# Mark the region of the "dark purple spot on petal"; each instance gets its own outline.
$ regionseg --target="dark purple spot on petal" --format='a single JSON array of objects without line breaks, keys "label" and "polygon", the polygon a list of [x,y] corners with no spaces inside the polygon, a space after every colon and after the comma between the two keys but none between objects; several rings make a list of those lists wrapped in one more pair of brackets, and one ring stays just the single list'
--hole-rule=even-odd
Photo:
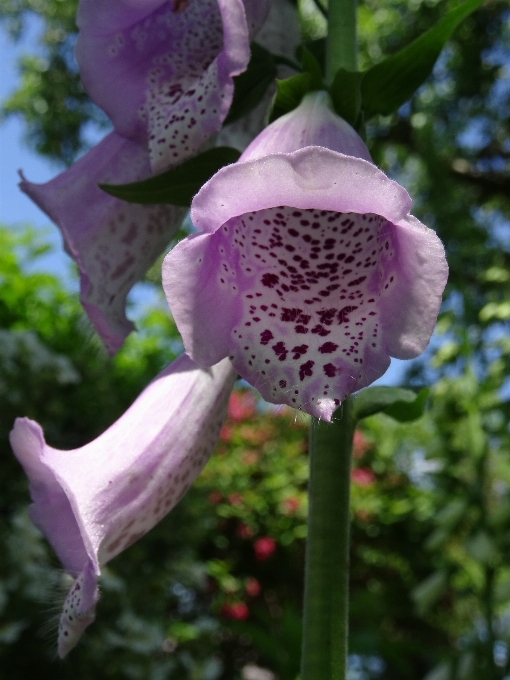
[{"label": "dark purple spot on petal", "polygon": [[274,337],[272,333],[269,329],[265,329],[260,335],[260,341],[262,345],[267,345]]},{"label": "dark purple spot on petal", "polygon": [[337,348],[338,350],[338,345],[332,342],[327,342],[318,348],[319,352],[324,354],[327,353],[333,353]]},{"label": "dark purple spot on petal", "polygon": [[303,381],[305,377],[306,376],[310,377],[313,373],[312,368],[315,362],[311,360],[310,360],[300,366],[299,371],[299,376],[301,381]]}]

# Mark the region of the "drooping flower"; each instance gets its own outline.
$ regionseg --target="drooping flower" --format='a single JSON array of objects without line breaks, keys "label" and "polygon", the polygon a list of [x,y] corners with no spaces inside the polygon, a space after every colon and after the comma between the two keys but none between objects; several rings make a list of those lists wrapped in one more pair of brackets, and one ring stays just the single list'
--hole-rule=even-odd
[{"label": "drooping flower", "polygon": [[20,187],[60,227],[67,252],[77,261],[81,278],[81,300],[86,311],[109,352],[114,354],[134,326],[125,316],[126,295],[167,245],[180,225],[186,211],[172,206],[134,206],[109,196],[98,188],[97,183],[123,184],[139,180],[170,167],[194,155],[208,138],[220,128],[230,106],[233,93],[233,76],[245,70],[249,59],[249,40],[265,19],[269,0],[134,0],[128,3],[121,1],[80,0],[77,21],[79,29],[76,51],[81,77],[90,96],[110,117],[115,130],[69,169],[46,184],[35,184],[22,179]]},{"label": "drooping flower", "polygon": [[203,467],[213,450],[224,418],[235,375],[228,359],[209,369],[198,368],[185,354],[160,373],[119,420],[93,442],[73,451],[61,451],[46,445],[40,425],[26,418],[17,419],[11,435],[12,449],[28,475],[33,503],[30,507],[30,518],[47,537],[65,569],[75,580],[65,602],[60,621],[58,647],[59,654],[62,658],[75,646],[84,630],[94,619],[98,596],[97,579],[101,567],[147,532],[175,506]]},{"label": "drooping flower", "polygon": [[406,190],[383,174],[371,161],[366,146],[354,130],[330,109],[326,92],[308,94],[298,108],[269,125],[246,150],[238,163],[225,167],[206,183],[192,201],[191,218],[196,228],[204,232],[184,239],[167,255],[163,267],[163,283],[172,313],[181,333],[187,353],[199,364],[208,367],[228,355],[241,376],[254,385],[268,402],[289,404],[327,421],[345,396],[373,382],[387,370],[391,356],[402,359],[417,357],[429,343],[448,273],[443,247],[436,234],[410,215],[411,200]]}]

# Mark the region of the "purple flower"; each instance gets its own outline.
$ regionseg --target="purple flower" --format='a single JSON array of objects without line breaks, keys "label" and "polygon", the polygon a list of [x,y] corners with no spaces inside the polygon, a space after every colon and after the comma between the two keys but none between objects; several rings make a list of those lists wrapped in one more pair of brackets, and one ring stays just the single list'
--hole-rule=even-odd
[{"label": "purple flower", "polygon": [[385,176],[371,161],[367,148],[352,128],[330,110],[326,93],[309,94],[297,109],[274,122],[257,137],[237,163],[223,168],[197,193],[190,214],[194,225],[204,233],[188,237],[173,249],[163,264],[163,281],[167,297],[188,354],[201,366],[211,366],[227,355],[241,376],[257,388],[268,402],[288,404],[328,421],[345,396],[373,382],[385,372],[392,356],[403,359],[415,358],[429,344],[448,273],[443,247],[437,235],[409,214],[412,202],[406,190]]},{"label": "purple flower", "polygon": [[172,206],[132,206],[107,195],[97,187],[98,183],[126,183],[146,178],[194,155],[211,135],[219,130],[231,104],[233,92],[233,76],[245,70],[249,59],[249,39],[265,20],[269,0],[80,0],[77,22],[80,30],[76,50],[81,76],[90,96],[110,117],[115,130],[75,164],[50,182],[38,185],[22,179],[20,186],[61,229],[67,251],[77,262],[81,277],[81,300],[91,320],[110,353],[115,353],[134,326],[125,316],[126,295],[167,245],[180,225],[186,211]]},{"label": "purple flower", "polygon": [[59,655],[63,657],[75,646],[84,630],[94,619],[98,596],[97,581],[101,566],[141,537],[168,513],[182,497],[209,458],[215,445],[226,411],[228,398],[236,376],[228,359],[209,369],[198,368],[185,354],[160,373],[119,420],[93,442],[73,451],[61,451],[46,445],[40,425],[26,418],[17,419],[11,437],[12,449],[28,475],[33,503],[30,507],[30,518],[46,536],[57,554],[64,568],[75,580],[65,602],[60,622],[58,646]]}]

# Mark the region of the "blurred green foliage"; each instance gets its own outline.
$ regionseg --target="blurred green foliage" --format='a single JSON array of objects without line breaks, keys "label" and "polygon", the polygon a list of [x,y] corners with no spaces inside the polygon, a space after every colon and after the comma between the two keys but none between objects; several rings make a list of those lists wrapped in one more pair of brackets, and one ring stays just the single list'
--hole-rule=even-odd
[{"label": "blurred green foliage", "polygon": [[[400,424],[383,415],[364,420],[356,436],[352,499],[351,680],[502,680],[510,675],[510,464],[509,455],[510,193],[509,159],[510,147],[510,11],[505,0],[489,0],[457,29],[429,79],[408,105],[368,126],[370,149],[375,161],[413,194],[415,214],[439,233],[446,246],[451,274],[436,335],[424,358],[410,366],[406,387],[432,386],[427,413],[416,423]],[[41,625],[57,612],[65,579],[49,549],[27,520],[27,484],[8,448],[7,436],[15,416],[27,415],[41,422],[52,445],[68,449],[90,440],[117,418],[143,387],[180,347],[176,332],[163,309],[154,309],[141,319],[141,330],[112,361],[104,355],[81,313],[77,300],[53,277],[37,272],[34,263],[45,248],[33,234],[0,232],[0,540],[5,547],[0,556],[0,678],[125,678],[197,680],[240,680],[247,665],[264,667],[283,680],[296,680],[299,650],[301,593],[306,507],[306,420],[288,413],[263,410],[246,391],[235,394],[217,452],[193,488],[168,518],[104,570],[98,620],[65,663],[55,661],[51,634],[41,635]],[[104,125],[106,121],[81,90],[72,55],[75,4],[66,0],[0,0],[0,16],[16,37],[36,17],[41,27],[41,46],[23,61],[19,90],[3,105],[5,115],[23,115],[30,143],[45,155],[68,164],[84,146],[88,122]],[[361,67],[366,68],[406,45],[457,3],[426,0],[366,0],[359,8]],[[300,0],[306,37],[321,38],[325,17],[312,0]]]}]

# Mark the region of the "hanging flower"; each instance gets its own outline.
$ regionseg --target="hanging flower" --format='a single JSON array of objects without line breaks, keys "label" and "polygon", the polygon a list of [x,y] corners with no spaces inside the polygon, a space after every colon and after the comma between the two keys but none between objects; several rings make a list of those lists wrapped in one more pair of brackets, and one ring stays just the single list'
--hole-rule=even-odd
[{"label": "hanging flower", "polygon": [[26,418],[17,419],[11,435],[12,449],[28,475],[33,503],[30,507],[30,518],[49,540],[64,568],[75,580],[65,601],[59,627],[58,651],[62,658],[76,645],[84,630],[94,619],[98,596],[97,579],[102,566],[146,533],[177,504],[207,461],[215,445],[221,425],[225,417],[228,399],[236,375],[228,359],[209,369],[201,369],[186,356],[182,356],[156,377],[121,418],[93,442],[73,451],[61,451],[46,445],[40,425]]},{"label": "hanging flower", "polygon": [[249,59],[249,40],[264,20],[268,9],[268,0],[137,0],[127,4],[121,1],[80,0],[77,21],[79,29],[76,51],[81,77],[90,96],[110,117],[115,130],[69,169],[45,184],[34,184],[22,178],[20,187],[60,227],[67,252],[74,258],[80,271],[81,300],[86,311],[109,352],[114,354],[134,326],[125,316],[126,295],[168,244],[182,222],[185,210],[168,205],[144,206],[129,205],[106,194],[97,187],[98,183],[122,184],[140,180],[170,167],[194,155],[208,138],[220,128],[230,106],[233,93],[233,76],[245,70]]},{"label": "hanging flower", "polygon": [[367,148],[353,129],[330,109],[327,93],[317,92],[307,95],[300,106],[265,129],[246,150],[238,163],[225,167],[206,183],[192,201],[191,218],[196,228],[204,232],[182,240],[166,257],[163,267],[163,285],[187,352],[201,366],[213,365],[227,355],[241,376],[257,388],[268,402],[288,404],[328,421],[345,396],[377,380],[389,366],[391,356],[405,360],[418,356],[429,343],[448,275],[443,246],[436,234],[410,215],[411,199],[405,189],[385,176],[371,161]]}]

